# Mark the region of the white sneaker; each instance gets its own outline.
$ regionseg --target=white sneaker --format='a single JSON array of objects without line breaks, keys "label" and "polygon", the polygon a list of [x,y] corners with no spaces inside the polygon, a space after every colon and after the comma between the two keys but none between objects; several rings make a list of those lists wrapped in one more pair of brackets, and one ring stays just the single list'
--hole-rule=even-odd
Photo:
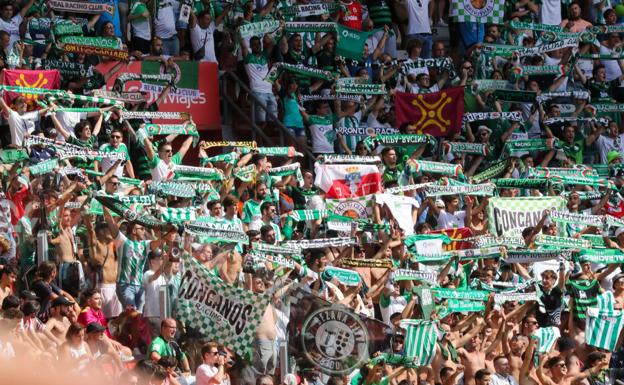
[{"label": "white sneaker", "polygon": [[436,24],[436,26],[442,27],[446,27],[449,25],[443,21],[445,20],[439,20]]}]

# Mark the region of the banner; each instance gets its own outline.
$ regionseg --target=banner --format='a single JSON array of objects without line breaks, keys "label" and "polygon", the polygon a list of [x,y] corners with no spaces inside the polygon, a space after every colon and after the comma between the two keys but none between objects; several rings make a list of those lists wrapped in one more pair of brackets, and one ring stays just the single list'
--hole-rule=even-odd
[{"label": "banner", "polygon": [[335,164],[323,164],[315,163],[315,170],[316,177],[314,183],[317,187],[326,192],[326,198],[348,198],[373,194],[382,191],[381,174],[378,167],[372,164],[355,164],[351,165]]},{"label": "banner", "polygon": [[439,92],[424,94],[411,94],[400,92],[395,93],[396,125],[400,126],[406,123],[410,123],[416,126],[418,134],[430,134],[434,136],[443,136],[455,134],[461,132],[464,109],[464,87],[455,87],[451,88],[447,88]]},{"label": "banner", "polygon": [[505,0],[451,0],[450,11],[450,16],[458,22],[474,22],[486,24],[499,24],[503,23],[504,16]]},{"label": "banner", "polygon": [[100,14],[104,12],[109,14],[112,16],[114,13],[115,9],[114,5],[105,3],[99,3],[83,1],[79,1],[71,0],[73,1],[61,0],[48,0],[47,3],[50,8],[56,11],[75,13]]},{"label": "banner", "polygon": [[[58,70],[12,70],[4,69],[2,72],[2,85],[13,86],[24,88],[55,89],[59,89],[61,78]],[[34,102],[40,98],[39,94],[19,93],[4,91],[4,98],[5,102],[10,105],[13,99],[21,95],[31,107],[34,106]]]},{"label": "banner", "polygon": [[257,328],[270,301],[270,297],[265,294],[259,294],[243,289],[231,286],[211,274],[209,270],[185,254],[184,259],[185,272],[181,280],[176,311],[176,318],[188,326],[196,330],[201,334],[211,336],[241,356],[248,357],[255,338]]},{"label": "banner", "polygon": [[[381,29],[375,29],[368,31],[360,31],[346,27],[338,23],[336,25],[337,42],[336,43],[335,54],[341,56],[351,59],[360,61],[363,57],[365,44],[370,35],[374,34]],[[369,50],[369,54],[373,52]]]},{"label": "banner", "polygon": [[[158,107],[160,112],[176,112],[185,111],[190,113],[199,130],[221,130],[221,122],[219,102],[218,65],[211,62],[177,61],[173,63],[175,76],[174,87],[169,92],[164,100]],[[154,61],[139,61],[122,65],[121,69],[108,79],[107,88],[112,90],[118,75],[125,73],[140,74],[164,74],[165,70],[161,63]],[[153,104],[162,92],[165,86],[161,84],[151,84],[138,81],[128,81],[123,91],[130,92],[146,92],[147,105]],[[102,73],[109,73],[118,62],[107,62],[96,66],[97,70]],[[157,118],[153,123],[168,123]]]},{"label": "banner", "polygon": [[333,304],[299,289],[291,293],[290,300],[290,321],[287,328],[289,337],[289,351],[300,370],[312,369],[330,375],[347,375],[368,362],[372,353],[389,350],[390,342],[388,331],[390,327],[378,320],[355,314],[348,307]]},{"label": "banner", "polygon": [[561,210],[565,205],[565,200],[560,197],[527,197],[505,198],[495,197],[489,199],[488,210],[489,229],[492,234],[499,236],[504,236],[518,234],[527,227],[536,225],[542,217],[545,210]]}]

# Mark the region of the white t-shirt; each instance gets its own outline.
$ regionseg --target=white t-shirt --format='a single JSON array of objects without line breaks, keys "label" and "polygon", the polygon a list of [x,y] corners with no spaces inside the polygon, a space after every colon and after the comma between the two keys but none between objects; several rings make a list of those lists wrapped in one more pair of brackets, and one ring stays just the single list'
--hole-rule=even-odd
[{"label": "white t-shirt", "polygon": [[161,5],[158,11],[158,17],[154,19],[154,23],[155,35],[161,39],[168,39],[172,37],[177,35],[175,18],[174,9],[170,2],[166,0],[160,0]]},{"label": "white t-shirt", "polygon": [[[133,36],[146,40],[151,40],[151,26],[149,17],[141,17],[133,20],[131,22]],[[130,15],[135,15],[144,13],[147,9],[145,4],[136,0],[132,6],[130,10]]]},{"label": "white t-shirt", "polygon": [[145,303],[143,309],[143,317],[160,317],[160,311],[159,292],[161,286],[166,286],[168,282],[164,275],[162,274],[156,279],[151,282],[148,281],[156,272],[149,270],[143,274],[143,288],[145,292]]},{"label": "white t-shirt", "polygon": [[[116,152],[120,152],[125,154],[125,160],[128,161],[129,159],[129,153],[127,148],[124,143],[120,143],[118,148],[115,149],[112,145],[108,144],[104,144],[100,146],[99,151],[109,153]],[[112,167],[115,162],[115,160],[111,158],[103,158],[99,159],[101,163],[101,171],[105,173]],[[118,177],[122,177],[124,168],[122,165],[119,165],[115,171],[114,175]]]},{"label": "white t-shirt", "polygon": [[392,195],[393,194],[375,194],[375,203],[382,205],[386,205],[402,230],[404,230],[406,236],[414,233],[414,223],[412,217],[413,208],[419,208],[420,204],[413,197]]},{"label": "white t-shirt", "polygon": [[408,12],[408,35],[422,33],[427,34],[431,34],[431,28],[429,18],[429,0],[406,0],[406,5]]},{"label": "white t-shirt", "polygon": [[616,150],[624,157],[624,134],[620,134],[614,139],[604,135],[600,135],[600,137],[596,139],[596,144],[599,150],[600,160],[602,164],[607,164],[607,156],[608,152],[612,150]]},{"label": "white t-shirt", "polygon": [[173,161],[168,164],[165,163],[162,159],[158,158],[157,165],[151,169],[152,178],[154,182],[159,181],[165,180],[172,179],[174,175],[174,170],[175,164]]},{"label": "white t-shirt", "polygon": [[35,128],[35,123],[39,117],[39,113],[36,111],[24,113],[22,116],[18,112],[11,110],[8,117],[8,122],[10,130],[11,136],[11,143],[20,147],[23,145],[24,138],[25,134],[29,134],[33,132]]},{"label": "white t-shirt", "polygon": [[[197,367],[195,380],[196,385],[206,385],[213,384],[215,383],[209,380],[218,373],[218,368],[214,366],[211,366],[207,364],[203,364]],[[219,384],[223,385],[223,381]]]},{"label": "white t-shirt", "polygon": [[261,93],[272,93],[272,84],[264,80],[269,71],[268,60],[266,55],[262,52],[259,56],[249,53],[244,62],[245,68],[249,78],[251,91]]},{"label": "white t-shirt", "polygon": [[438,217],[438,224],[437,229],[446,229],[459,228],[464,227],[464,224],[466,215],[466,211],[457,211],[453,214],[449,213],[442,209]]},{"label": "white t-shirt", "polygon": [[491,377],[490,385],[518,385],[518,383],[514,377],[510,375],[506,376],[503,376],[497,373],[494,373]]},{"label": "white t-shirt", "polygon": [[[606,81],[608,82],[618,78],[622,75],[622,71],[619,65],[617,60],[605,60],[601,61],[605,68],[606,76]],[[600,44],[600,54],[609,55],[613,53],[613,50]]]},{"label": "white t-shirt", "polygon": [[[59,121],[65,130],[69,133],[75,135],[75,126],[82,120],[87,119],[87,113],[81,112],[71,112],[57,111],[56,116]],[[63,142],[66,140],[59,132],[57,135],[57,140]]]},{"label": "white t-shirt", "polygon": [[204,58],[200,60],[204,61],[217,62],[214,47],[214,38],[213,34],[216,29],[216,26],[214,22],[211,22],[207,29],[202,29],[197,22],[191,30],[191,41],[193,52],[197,52],[203,45],[205,48]]},{"label": "white t-shirt", "polygon": [[9,49],[13,47],[14,43],[20,39],[20,33],[19,28],[21,23],[23,19],[20,13],[17,13],[12,19],[7,22],[3,19],[0,19],[0,30],[8,32],[10,34],[10,38]]},{"label": "white t-shirt", "polygon": [[561,15],[561,0],[543,0],[540,9],[540,23],[550,25],[560,25],[562,20]]}]

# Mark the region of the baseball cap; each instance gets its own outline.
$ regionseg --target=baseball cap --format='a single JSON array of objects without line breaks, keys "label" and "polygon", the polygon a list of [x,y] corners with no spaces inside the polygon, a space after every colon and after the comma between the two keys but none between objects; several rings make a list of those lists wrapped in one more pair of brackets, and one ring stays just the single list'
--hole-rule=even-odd
[{"label": "baseball cap", "polygon": [[32,291],[28,290],[24,290],[20,293],[20,297],[21,299],[30,300],[38,300],[37,294]]},{"label": "baseball cap", "polygon": [[70,301],[70,300],[63,296],[60,296],[56,298],[51,302],[51,307],[61,306],[62,305],[66,306],[70,306],[74,304],[74,302]]},{"label": "baseball cap", "polygon": [[613,150],[608,152],[607,157],[608,164],[610,164],[617,159],[620,159],[621,157],[619,151]]},{"label": "baseball cap", "polygon": [[107,329],[99,323],[97,322],[92,322],[88,324],[86,328],[86,333],[88,334],[96,332],[103,332]]}]

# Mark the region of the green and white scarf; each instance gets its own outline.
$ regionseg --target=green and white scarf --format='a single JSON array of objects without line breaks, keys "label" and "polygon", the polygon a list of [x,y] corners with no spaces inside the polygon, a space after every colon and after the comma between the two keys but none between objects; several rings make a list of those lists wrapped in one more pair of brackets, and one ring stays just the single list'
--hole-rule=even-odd
[{"label": "green and white scarf", "polygon": [[509,27],[513,29],[520,29],[538,31],[562,32],[565,31],[563,27],[556,25],[551,25],[535,23],[524,22],[516,21],[509,21]]},{"label": "green and white scarf", "polygon": [[618,249],[583,249],[580,253],[575,259],[580,262],[589,262],[599,264],[619,264],[624,263],[624,252]]},{"label": "green and white scarf", "polygon": [[111,4],[105,3],[95,3],[83,1],[52,0],[48,0],[47,3],[50,8],[56,11],[65,12],[88,14],[100,14],[104,12],[113,15],[116,8]]},{"label": "green and white scarf", "polygon": [[258,147],[254,149],[250,148],[242,147],[241,149],[241,153],[244,154],[254,151],[259,154],[270,156],[299,157],[303,157],[302,153],[296,151],[294,147],[291,146],[287,147]]},{"label": "green and white scarf", "polygon": [[46,174],[52,172],[57,166],[58,168],[58,160],[56,159],[51,159],[31,166],[29,166],[30,173],[33,175],[37,175]]},{"label": "green and white scarf", "polygon": [[305,221],[318,220],[322,219],[327,218],[329,214],[329,210],[293,210],[288,216],[297,222]]},{"label": "green and white scarf", "polygon": [[519,76],[532,76],[541,75],[546,76],[550,75],[561,76],[565,75],[565,66],[561,65],[545,65],[541,66],[527,66],[515,67],[512,69],[513,73]]},{"label": "green and white scarf", "polygon": [[240,154],[236,152],[229,152],[231,153],[220,154],[212,157],[204,158],[204,163],[224,162],[232,164],[236,163],[240,158]]},{"label": "green and white scarf", "polygon": [[521,112],[517,111],[513,111],[509,112],[470,112],[464,113],[464,121],[469,122],[488,120],[496,120],[500,119],[505,120],[520,122],[524,121],[523,117]]},{"label": "green and white scarf", "polygon": [[415,190],[423,188],[431,184],[430,182],[428,183],[417,184],[413,184],[402,186],[400,186],[389,188],[384,189],[384,192],[390,194],[396,194],[407,191],[415,191]]},{"label": "green and white scarf", "polygon": [[407,269],[398,269],[392,273],[390,279],[394,282],[409,280],[423,281],[432,284],[436,284],[437,280],[437,274],[433,272],[425,271],[419,271]]},{"label": "green and white scarf", "polygon": [[507,141],[503,149],[505,151],[509,154],[526,151],[547,151],[551,149],[556,149],[560,148],[559,140],[556,138],[551,138],[547,139],[520,139],[512,141]]},{"label": "green and white scarf", "polygon": [[425,187],[424,190],[427,196],[437,197],[442,196],[465,194],[465,195],[488,196],[493,196],[495,185],[491,183],[483,184],[465,184],[463,183],[459,185],[445,185],[447,186],[432,184]]},{"label": "green and white scarf", "polygon": [[176,112],[152,111],[127,111],[123,110],[125,111],[121,111],[121,120],[146,119],[154,119],[177,120],[186,120],[188,113]]},{"label": "green and white scarf", "polygon": [[371,151],[379,145],[388,146],[400,146],[420,144],[435,145],[436,140],[433,136],[429,135],[407,134],[391,134],[387,135],[378,135],[374,137],[367,137],[364,141],[365,146]]},{"label": "green and white scarf", "polygon": [[451,164],[439,162],[416,160],[413,170],[411,166],[409,166],[411,172],[416,173],[432,173],[445,175],[454,177],[458,177],[463,176],[463,170],[461,165],[457,164]]},{"label": "green and white scarf", "polygon": [[594,175],[594,171],[589,168],[567,168],[545,167],[536,167],[528,167],[528,176],[531,178],[537,177],[540,178],[548,178],[557,176],[568,177],[583,177],[590,176]]},{"label": "green and white scarf", "polygon": [[380,157],[376,156],[369,156],[347,155],[326,154],[321,157],[320,161],[325,164],[374,164],[381,163]]},{"label": "green and white scarf", "polygon": [[171,223],[177,223],[191,221],[195,220],[196,216],[197,207],[184,207],[180,208],[160,207],[159,209],[160,213],[160,217],[165,221]]},{"label": "green and white scarf", "polygon": [[223,173],[220,169],[214,168],[209,168],[199,167],[180,165],[175,165],[174,169],[175,177],[176,179],[189,178],[189,179],[214,180],[220,181],[225,179]]},{"label": "green and white scarf", "polygon": [[439,299],[452,299],[459,300],[482,301],[487,301],[489,294],[487,291],[479,290],[458,289],[438,288],[433,288],[432,292],[434,296]]},{"label": "green and white scarf", "polygon": [[536,102],[541,103],[556,98],[572,98],[584,100],[588,100],[590,96],[589,91],[576,90],[578,91],[563,91],[542,93],[536,97]]},{"label": "green and white scarf", "polygon": [[152,194],[148,195],[133,195],[120,197],[118,198],[122,203],[127,204],[135,204],[145,206],[152,206],[156,204],[156,200],[155,195]]},{"label": "green and white scarf", "polygon": [[280,20],[265,20],[258,22],[244,24],[239,27],[239,33],[241,37],[245,39],[254,36],[263,36],[267,33],[271,33],[276,31],[280,26]]},{"label": "green and white scarf", "polygon": [[251,183],[255,178],[256,176],[256,172],[255,165],[251,164],[251,165],[246,166],[239,169],[232,174],[238,179],[242,181],[247,183]]},{"label": "green and white scarf", "polygon": [[339,94],[346,94],[369,95],[384,95],[387,93],[384,83],[376,84],[367,84],[347,83],[337,84],[336,93]]},{"label": "green and white scarf", "polygon": [[516,247],[524,247],[525,243],[523,239],[519,237],[507,237],[503,236],[499,237],[485,236],[481,236],[473,241],[473,247],[482,248],[497,246],[506,246],[507,248]]},{"label": "green and white scarf", "polygon": [[52,59],[35,59],[35,69],[52,70],[58,70],[63,77],[89,77],[93,76],[93,66],[87,65],[81,63]]},{"label": "green and white scarf", "polygon": [[578,213],[573,213],[558,211],[551,211],[550,217],[553,221],[558,222],[578,224],[582,224],[587,226],[602,227],[605,222],[604,216],[598,215],[594,215]]},{"label": "green and white scarf", "polygon": [[360,284],[361,280],[361,276],[355,271],[347,269],[337,268],[339,267],[328,266],[321,274],[321,279],[325,281],[330,281],[335,278],[341,283],[347,286],[356,286]]},{"label": "green and white scarf", "polygon": [[169,181],[162,181],[158,182],[154,182],[150,184],[150,188],[154,191],[164,195],[174,196],[184,198],[191,198],[195,196],[195,191],[192,185],[185,183]]},{"label": "green and white scarf", "polygon": [[206,224],[199,222],[194,222],[185,224],[185,230],[197,235],[200,235],[212,240],[220,242],[235,243],[241,243],[248,244],[249,242],[248,236],[243,232],[239,231],[215,229]]},{"label": "green and white scarf", "polygon": [[272,83],[279,78],[280,74],[285,71],[301,76],[312,78],[317,78],[328,81],[333,81],[334,77],[331,72],[318,69],[312,67],[308,67],[303,65],[297,65],[280,62],[274,64],[264,80]]},{"label": "green and white scarf", "polygon": [[503,90],[509,89],[511,85],[507,80],[482,79],[481,79],[475,79],[472,84],[475,85],[479,91]]},{"label": "green and white scarf", "polygon": [[594,107],[596,111],[597,112],[624,112],[624,104],[620,103],[595,103],[590,105]]},{"label": "green and white scarf", "polygon": [[197,137],[199,136],[196,125],[188,123],[186,124],[146,124],[145,128],[147,132],[150,136],[159,135],[169,135],[174,134],[181,135],[185,135]]},{"label": "green and white scarf", "polygon": [[554,236],[541,234],[536,238],[535,243],[540,246],[551,246],[561,248],[573,249],[578,248],[591,248],[591,242],[582,239]]},{"label": "green and white scarf", "polygon": [[302,249],[313,249],[331,247],[336,247],[351,246],[357,244],[357,239],[349,237],[338,237],[336,238],[327,238],[315,239],[309,240],[305,239],[294,241],[288,241],[282,244],[283,246],[290,247],[298,247]]},{"label": "green and white scarf", "polygon": [[555,259],[556,260],[560,258],[569,259],[572,254],[572,250],[564,250],[508,250],[505,258],[504,258],[507,263],[530,263]]},{"label": "green and white scarf", "polygon": [[452,153],[457,155],[466,154],[470,154],[486,156],[489,152],[489,145],[481,143],[459,142],[442,142],[444,154]]},{"label": "green and white scarf", "polygon": [[338,10],[338,3],[329,3],[307,4],[300,4],[287,7],[280,9],[281,13],[286,16],[296,16],[297,18],[301,18],[311,16],[317,16],[321,15],[330,14]]},{"label": "green and white scarf", "polygon": [[549,185],[549,179],[543,178],[525,179],[503,178],[491,180],[495,183],[497,188],[514,188],[537,189],[547,189]]},{"label": "green and white scarf", "polygon": [[284,257],[280,255],[274,255],[253,250],[249,252],[249,256],[254,260],[254,263],[262,262],[266,262],[278,265],[284,267],[288,269],[294,269],[295,265],[295,261],[291,259]]},{"label": "green and white scarf", "polygon": [[537,301],[537,293],[533,292],[527,293],[512,293],[504,292],[502,293],[498,293],[494,294],[494,302],[497,304],[502,304],[506,302],[529,301]]},{"label": "green and white scarf", "polygon": [[332,22],[285,22],[285,31],[289,33],[322,32],[336,32],[336,23]]},{"label": "green and white scarf", "polygon": [[290,175],[295,175],[295,177],[298,182],[299,186],[302,186],[304,182],[299,163],[296,162],[294,163],[279,167],[275,167],[268,170],[268,175],[272,177],[282,177]]},{"label": "green and white scarf", "polygon": [[474,175],[472,178],[472,183],[480,183],[489,179],[496,178],[506,170],[508,166],[508,161],[499,161],[492,166],[478,174]]}]

